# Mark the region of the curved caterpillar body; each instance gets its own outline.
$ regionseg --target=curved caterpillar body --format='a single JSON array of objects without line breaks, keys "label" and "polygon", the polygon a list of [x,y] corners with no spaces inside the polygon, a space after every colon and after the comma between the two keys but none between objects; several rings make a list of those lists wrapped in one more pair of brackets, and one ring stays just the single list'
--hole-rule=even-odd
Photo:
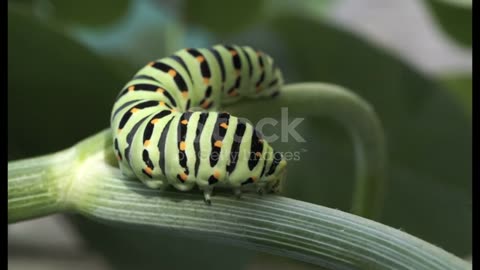
[{"label": "curved caterpillar body", "polygon": [[242,187],[254,187],[260,192],[278,192],[285,174],[286,162],[279,152],[275,152],[269,144],[251,124],[225,112],[215,111],[222,105],[244,98],[255,98],[277,96],[283,80],[280,70],[275,66],[271,57],[264,53],[248,47],[217,45],[211,48],[179,50],[171,56],[151,62],[139,71],[118,95],[111,114],[111,126],[114,136],[114,148],[122,172],[129,177],[136,177],[150,188],[162,188],[171,185],[180,190],[191,190],[196,184],[204,193],[206,202],[210,204],[210,195],[213,187],[218,185],[232,187],[237,195],[240,195]]}]

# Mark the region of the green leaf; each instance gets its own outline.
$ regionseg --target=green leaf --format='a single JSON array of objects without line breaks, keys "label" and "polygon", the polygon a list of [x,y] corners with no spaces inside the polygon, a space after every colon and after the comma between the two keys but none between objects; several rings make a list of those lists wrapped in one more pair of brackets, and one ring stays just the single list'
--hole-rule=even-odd
[{"label": "green leaf", "polygon": [[192,269],[192,268],[217,270],[228,269],[245,269],[249,259],[254,253],[239,247],[218,243],[213,244],[207,241],[191,238],[161,230],[140,230],[127,226],[115,226],[104,224],[91,220],[79,215],[69,215],[70,223],[82,236],[87,245],[106,258],[113,269],[144,269]]},{"label": "green leaf", "polygon": [[472,41],[472,0],[426,0],[426,3],[439,23],[440,27],[460,44],[467,47],[471,47]]}]

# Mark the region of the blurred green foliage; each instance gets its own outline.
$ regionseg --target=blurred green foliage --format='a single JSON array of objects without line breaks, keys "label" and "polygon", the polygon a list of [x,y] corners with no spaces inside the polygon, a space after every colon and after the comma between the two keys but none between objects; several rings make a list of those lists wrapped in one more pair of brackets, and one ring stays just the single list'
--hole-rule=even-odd
[{"label": "blurred green foliage", "polygon": [[47,1],[52,8],[52,12],[55,18],[66,23],[92,26],[98,26],[111,24],[126,14],[130,4],[130,0],[105,0],[101,1],[91,0],[74,1],[56,0]]},{"label": "blurred green foliage", "polygon": [[47,19],[57,21],[60,25],[56,26],[84,25],[82,26],[96,27],[108,25],[113,23],[117,20],[126,15],[131,4],[129,0],[105,0],[101,1],[89,0],[78,1],[52,0],[17,0],[15,1],[9,1],[9,4],[20,5],[25,9],[30,9],[37,16],[41,18],[49,17]]},{"label": "blurred green foliage", "polygon": [[[471,103],[471,78],[457,80],[429,78],[407,65],[390,53],[353,34],[337,28],[324,21],[322,15],[328,12],[331,1],[319,2],[317,10],[313,1],[299,2],[285,1],[277,7],[270,1],[229,2],[220,0],[198,1],[134,1],[106,2],[42,1],[9,1],[8,22],[8,137],[9,160],[60,150],[108,126],[111,107],[118,92],[140,66],[152,59],[156,59],[183,47],[208,46],[215,43],[230,42],[258,47],[270,53],[284,72],[287,82],[318,81],[333,83],[350,88],[372,104],[381,119],[387,134],[389,154],[389,183],[382,222],[408,232],[460,256],[471,254],[471,126],[469,114],[464,111]],[[164,233],[141,232],[127,228],[114,228],[76,217],[71,220],[91,246],[103,254],[116,269],[130,269],[134,263],[141,269],[154,268],[156,262],[168,267],[218,269],[222,268],[243,269],[255,254],[241,248],[207,243]],[[286,196],[348,211],[353,187],[353,149],[347,133],[332,119],[306,119],[299,127],[299,132],[308,143],[279,143],[275,146],[282,151],[300,151],[301,160],[289,162]],[[263,115],[279,117],[280,112],[265,108],[245,108],[241,115],[254,121]],[[467,24],[469,20],[464,17],[460,20],[452,19],[442,20],[442,26],[468,43],[464,30],[456,29],[460,23]],[[309,16],[303,16],[299,10],[310,10]],[[303,117],[289,110],[289,117]],[[191,260],[182,260],[186,252]],[[198,250],[210,251],[199,255]]]},{"label": "blurred green foliage", "polygon": [[472,110],[472,79],[471,75],[466,74],[458,75],[453,74],[442,78],[445,84],[454,96],[458,101],[465,109],[466,113],[471,116]]},{"label": "blurred green foliage", "polygon": [[[199,25],[208,29],[215,33],[224,35],[234,33],[246,29],[246,27],[253,26],[261,18],[262,10],[264,6],[264,2],[260,0],[228,1],[203,1],[189,0],[184,3],[183,17],[186,23]],[[219,18],[222,18],[222,23],[219,23]]]},{"label": "blurred green foliage", "polygon": [[8,26],[8,98],[9,110],[8,133],[9,139],[8,150],[9,158],[17,158],[34,155],[38,155],[65,148],[109,125],[109,116],[116,90],[121,87],[124,79],[114,73],[100,57],[77,42],[66,37],[65,33],[35,19],[27,12],[16,12],[9,7]]},{"label": "blurred green foliage", "polygon": [[[387,134],[389,153],[389,181],[383,221],[387,224],[404,229],[409,232],[444,247],[448,246],[460,252],[468,252],[471,241],[471,218],[468,204],[471,187],[471,124],[461,107],[441,84],[425,77],[393,57],[350,34],[312,20],[294,16],[281,16],[271,22],[270,28],[265,30],[275,35],[278,39],[272,39],[270,44],[261,44],[266,51],[275,51],[276,44],[282,44],[283,48],[276,58],[281,67],[286,67],[286,81],[322,81],[343,85],[358,93],[372,104],[381,119]],[[275,147],[289,151],[306,148],[301,162],[290,162],[287,195],[297,198],[332,207],[348,210],[353,177],[353,160],[351,147],[347,134],[338,128],[337,124],[327,120],[309,119],[301,133],[309,143],[301,145],[293,142]],[[258,112],[269,108],[265,107],[246,112],[246,117],[254,121],[261,116],[280,112]],[[256,44],[258,39],[252,37],[248,44]],[[452,238],[445,237],[446,228],[451,232]],[[292,112],[290,117],[302,117]],[[257,36],[267,35],[258,32]]]},{"label": "blurred green foliage", "polygon": [[460,44],[466,47],[471,47],[472,41],[472,0],[426,0],[427,5],[429,6],[434,16],[438,21],[441,28],[445,30],[448,35],[449,35]]}]

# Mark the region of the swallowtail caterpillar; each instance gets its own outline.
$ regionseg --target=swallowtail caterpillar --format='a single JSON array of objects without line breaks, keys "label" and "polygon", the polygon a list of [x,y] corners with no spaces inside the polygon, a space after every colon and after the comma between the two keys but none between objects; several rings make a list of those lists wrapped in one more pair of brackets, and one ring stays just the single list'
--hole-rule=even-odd
[{"label": "swallowtail caterpillar", "polygon": [[215,186],[224,186],[232,188],[235,194],[240,197],[242,190],[254,187],[259,193],[268,192],[278,192],[286,173],[286,161],[279,152],[275,152],[253,125],[225,112],[218,112],[220,106],[234,102],[244,98],[257,98],[274,97],[279,94],[279,89],[283,82],[281,71],[275,66],[272,58],[263,52],[246,46],[234,46],[217,45],[211,48],[185,49],[178,51],[171,56],[151,62],[136,73],[120,92],[114,104],[111,115],[111,126],[113,133],[113,145],[122,173],[129,177],[137,178],[150,188],[162,189],[170,185],[181,191],[191,190],[196,184],[204,193],[205,202],[209,204],[212,191]]}]

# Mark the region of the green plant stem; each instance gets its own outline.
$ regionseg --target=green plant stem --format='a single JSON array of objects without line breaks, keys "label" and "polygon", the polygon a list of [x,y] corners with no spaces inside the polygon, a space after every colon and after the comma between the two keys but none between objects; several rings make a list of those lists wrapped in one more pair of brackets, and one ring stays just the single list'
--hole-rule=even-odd
[{"label": "green plant stem", "polygon": [[[383,129],[372,107],[360,97],[347,89],[334,85],[322,83],[309,82],[305,83],[286,84],[281,90],[281,94],[275,99],[269,100],[268,107],[273,108],[287,107],[291,111],[306,118],[315,118],[323,116],[329,117],[342,123],[352,138],[355,152],[356,178],[352,203],[352,213],[372,219],[379,219],[382,207],[386,183],[386,149]],[[233,113],[242,111],[246,104],[251,108],[263,108],[265,100],[249,100],[241,103],[229,105],[228,110]]]},{"label": "green plant stem", "polygon": [[[471,264],[433,245],[400,231],[370,220],[336,210],[279,196],[269,195],[246,194],[239,200],[229,192],[215,195],[211,206],[206,206],[200,192],[159,191],[148,188],[138,181],[124,178],[112,160],[114,156],[111,145],[110,131],[106,130],[80,143],[70,150],[43,157],[9,163],[9,200],[24,201],[29,203],[9,203],[9,223],[64,210],[74,211],[92,219],[110,224],[137,226],[176,233],[239,245],[249,248],[308,262],[332,269],[471,269]],[[46,172],[44,176],[21,178],[20,171],[24,174]],[[42,205],[50,210],[32,215],[33,210],[40,209],[34,205]],[[25,191],[21,183],[34,188],[30,191]],[[43,200],[40,194],[47,194],[51,200]],[[53,172],[54,177],[46,177]]]},{"label": "green plant stem", "polygon": [[10,223],[42,216],[43,216],[64,210],[64,206],[61,200],[61,190],[65,189],[69,182],[68,180],[72,163],[75,158],[75,151],[72,149],[40,157],[22,160],[8,163],[8,222]]},{"label": "green plant stem", "polygon": [[83,141],[68,149],[55,153],[38,157],[9,162],[8,165],[8,222],[11,223],[43,216],[64,211],[69,209],[72,202],[69,198],[69,192],[75,182],[81,175],[81,165],[92,153],[96,153],[106,147],[111,147],[111,138],[110,133],[104,131]]}]

